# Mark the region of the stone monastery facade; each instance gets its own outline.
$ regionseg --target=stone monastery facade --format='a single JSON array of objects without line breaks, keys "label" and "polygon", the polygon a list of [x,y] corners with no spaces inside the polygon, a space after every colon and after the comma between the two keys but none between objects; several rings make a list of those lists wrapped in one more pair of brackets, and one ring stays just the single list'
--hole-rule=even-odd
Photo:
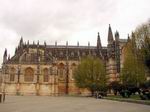
[{"label": "stone monastery facade", "polygon": [[5,50],[3,58],[2,73],[5,78],[4,83],[5,81],[5,90],[6,94],[32,95],[52,95],[75,94],[86,94],[89,92],[86,90],[80,89],[76,87],[73,75],[74,70],[77,66],[81,58],[85,56],[90,55],[103,59],[106,65],[106,71],[109,78],[109,82],[116,80],[118,80],[118,78],[122,64],[123,58],[123,47],[128,40],[119,38],[119,34],[116,30],[114,37],[110,26],[109,24],[108,35],[108,43],[107,47],[102,47],[99,32],[97,38],[97,45],[91,47],[89,43],[88,46],[80,46],[78,41],[77,46],[68,45],[68,42],[66,42],[66,45],[57,45],[57,42],[55,42],[55,45],[47,45],[45,41],[43,45],[36,43],[30,44],[29,41],[25,43],[22,37],[13,57],[8,56],[7,49]]}]

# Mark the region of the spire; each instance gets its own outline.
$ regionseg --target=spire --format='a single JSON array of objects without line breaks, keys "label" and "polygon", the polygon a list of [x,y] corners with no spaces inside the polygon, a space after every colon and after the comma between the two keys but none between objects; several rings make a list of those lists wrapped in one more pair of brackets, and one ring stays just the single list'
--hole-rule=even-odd
[{"label": "spire", "polygon": [[33,45],[35,45],[35,42],[33,40]]},{"label": "spire", "polygon": [[66,41],[66,58],[68,61],[68,41]]},{"label": "spire", "polygon": [[90,42],[88,42],[88,47],[90,47]]},{"label": "spire", "polygon": [[115,40],[118,41],[119,41],[119,32],[117,30],[115,33]]},{"label": "spire", "polygon": [[55,41],[55,46],[57,46],[57,41]]},{"label": "spire", "polygon": [[23,42],[23,37],[21,36],[20,42]]},{"label": "spire", "polygon": [[4,58],[6,56],[7,58],[7,49],[5,48],[4,54]]},{"label": "spire", "polygon": [[110,25],[109,23],[108,35],[108,43],[112,43],[113,41],[113,37],[112,30]]},{"label": "spire", "polygon": [[87,55],[91,55],[90,46],[90,42],[88,40],[88,48],[89,54]]},{"label": "spire", "polygon": [[79,41],[77,41],[78,51],[77,52],[79,60],[80,60],[80,56],[79,45]]},{"label": "spire", "polygon": [[23,46],[23,37],[21,35],[20,44],[19,42],[20,47]]},{"label": "spire", "polygon": [[47,43],[46,45],[46,41],[44,41],[44,45],[46,48]]},{"label": "spire", "polygon": [[10,60],[10,53],[8,56],[8,60]]},{"label": "spire", "polygon": [[78,40],[77,45],[79,48],[79,42]]},{"label": "spire", "polygon": [[37,46],[38,48],[39,46],[39,41],[38,39]]},{"label": "spire", "polygon": [[136,46],[137,48],[136,43],[137,45],[136,41],[135,34],[136,33],[132,32],[130,42],[131,40],[131,43],[134,50],[135,48],[134,54],[136,51]]},{"label": "spire", "polygon": [[99,33],[98,31],[97,42],[97,48],[100,49],[101,47],[101,42]]},{"label": "spire", "polygon": [[7,50],[6,47],[4,52],[3,59],[3,63],[6,63],[7,59]]},{"label": "spire", "polygon": [[68,41],[66,41],[66,45],[68,48]]},{"label": "spire", "polygon": [[135,34],[136,33],[132,32],[131,37],[132,44],[135,45],[135,39],[136,41],[135,37]]},{"label": "spire", "polygon": [[17,48],[16,46],[15,50],[15,54],[16,54],[18,49]]},{"label": "spire", "polygon": [[135,38],[135,36],[134,32],[132,32],[131,37],[134,38]]},{"label": "spire", "polygon": [[127,41],[129,42],[130,41],[130,37],[128,33],[128,37]]},{"label": "spire", "polygon": [[27,45],[29,46],[29,41],[28,39]]}]

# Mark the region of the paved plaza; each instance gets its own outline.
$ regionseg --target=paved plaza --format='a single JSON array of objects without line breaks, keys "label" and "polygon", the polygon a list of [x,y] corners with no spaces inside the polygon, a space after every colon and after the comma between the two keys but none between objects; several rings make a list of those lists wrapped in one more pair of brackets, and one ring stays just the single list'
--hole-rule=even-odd
[{"label": "paved plaza", "polygon": [[7,96],[6,98],[6,102],[0,104],[0,112],[150,112],[150,106],[139,104],[130,103],[113,101],[107,100],[97,99],[86,97],[59,97],[41,96]]}]

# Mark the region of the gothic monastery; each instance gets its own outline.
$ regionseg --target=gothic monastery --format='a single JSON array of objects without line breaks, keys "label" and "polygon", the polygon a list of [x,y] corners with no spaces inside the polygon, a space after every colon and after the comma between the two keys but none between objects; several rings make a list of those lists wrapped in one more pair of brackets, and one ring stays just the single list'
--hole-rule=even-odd
[{"label": "gothic monastery", "polygon": [[47,45],[45,41],[43,45],[39,44],[39,40],[35,45],[35,43],[31,44],[29,42],[24,42],[22,37],[15,51],[15,53],[13,57],[8,56],[7,49],[5,50],[3,58],[2,73],[5,77],[5,90],[6,94],[31,95],[52,95],[75,94],[86,94],[89,92],[84,89],[80,89],[76,87],[73,75],[74,70],[80,61],[81,58],[85,56],[90,55],[101,58],[105,62],[106,66],[106,71],[109,78],[109,82],[116,80],[118,80],[121,66],[122,68],[123,54],[123,49],[128,39],[120,39],[117,30],[114,35],[114,37],[110,26],[109,24],[108,35],[108,43],[107,47],[102,47],[99,32],[97,38],[97,45],[93,46],[87,45],[89,46],[81,46],[78,41],[77,46],[69,45],[67,41],[65,45],[57,45],[57,41],[54,45]]}]

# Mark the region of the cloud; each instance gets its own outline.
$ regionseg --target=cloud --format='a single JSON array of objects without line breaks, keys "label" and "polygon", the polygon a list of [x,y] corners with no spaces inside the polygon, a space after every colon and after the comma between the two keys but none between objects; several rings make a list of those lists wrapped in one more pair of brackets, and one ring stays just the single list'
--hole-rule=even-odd
[{"label": "cloud", "polygon": [[[70,41],[69,44],[76,44],[76,41],[80,41],[81,44],[87,44],[87,41],[91,41],[91,45],[96,45],[96,40],[97,32],[100,31],[102,43],[106,46],[107,36],[108,24],[111,23],[113,28],[113,31],[117,29],[121,32],[121,36],[124,37],[124,35],[136,26],[136,24],[140,22],[145,20],[149,15],[150,9],[148,5],[150,3],[149,0],[138,0],[140,1],[134,0],[93,0],[0,0],[0,52],[2,52],[6,46],[11,55],[13,55],[14,50],[18,43],[21,35],[23,36],[25,40],[35,41],[40,40],[40,43],[43,43],[44,40],[46,40],[48,44],[53,44],[57,40],[61,44],[68,40]],[[146,10],[147,15],[142,13]]]},{"label": "cloud", "polygon": [[[10,29],[15,30],[13,31],[19,35],[23,35],[26,38],[30,39],[31,38],[35,39],[43,35],[52,36],[54,36],[50,38],[55,38],[59,40],[63,35],[61,35],[61,33],[65,32],[69,34],[68,36],[69,38],[70,32],[73,33],[79,31],[85,28],[85,26],[96,26],[100,23],[101,24],[105,24],[104,20],[109,19],[110,14],[109,11],[115,7],[115,6],[112,1],[113,0],[108,0],[111,2],[105,2],[105,0],[75,0],[54,0],[56,1],[48,0],[25,0],[27,1],[16,0],[10,1],[12,0],[6,0],[2,2],[1,3],[2,7],[1,8],[3,11],[2,16],[0,20],[2,24]],[[59,35],[55,33],[55,31],[60,33],[60,37]],[[49,31],[47,32],[44,31]],[[111,9],[110,8],[111,5]],[[54,33],[53,32],[54,29]]]}]

